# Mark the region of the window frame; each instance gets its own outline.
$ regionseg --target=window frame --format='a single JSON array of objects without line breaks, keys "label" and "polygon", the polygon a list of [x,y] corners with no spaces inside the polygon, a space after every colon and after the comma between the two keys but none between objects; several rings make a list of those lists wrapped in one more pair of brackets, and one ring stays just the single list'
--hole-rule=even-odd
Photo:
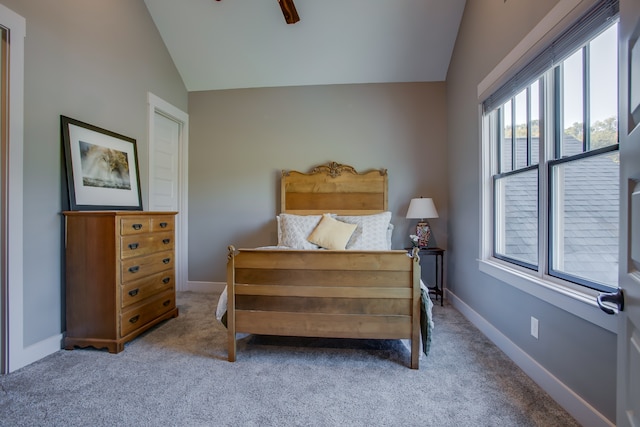
[{"label": "window frame", "polygon": [[[498,191],[497,187],[499,179],[526,173],[536,169],[537,175],[538,197],[537,201],[538,211],[538,223],[540,219],[540,206],[541,202],[540,193],[540,161],[541,157],[540,150],[545,139],[541,133],[544,129],[541,117],[544,112],[541,101],[545,98],[544,94],[545,82],[541,75],[517,93],[498,108],[499,112],[495,114],[495,118],[491,121],[495,127],[493,134],[496,142],[496,173],[492,175],[493,201],[493,224],[494,230],[492,242],[492,256],[506,262],[510,262],[534,271],[538,271],[540,263],[540,224],[538,225],[537,250],[537,263],[533,264],[498,252],[500,228],[498,223],[500,216],[496,213],[501,209],[498,205],[499,201],[496,195]],[[527,131],[526,140],[526,165],[518,168],[517,142],[516,98],[524,92],[525,96],[526,122]],[[536,83],[538,87],[538,118],[539,132],[538,154],[536,163],[532,164],[533,155],[532,132],[532,112],[531,99],[532,87]],[[504,118],[505,112],[503,108],[506,103],[510,103],[511,143],[511,157],[509,170],[505,171],[502,163],[503,159],[502,147],[505,140],[504,132],[506,120]]]},{"label": "window frame", "polygon": [[[555,231],[554,193],[552,174],[555,166],[601,155],[608,152],[618,151],[619,143],[588,151],[591,146],[590,116],[591,102],[589,89],[591,85],[590,76],[590,43],[605,31],[599,31],[582,45],[567,55],[565,60],[555,65],[519,91],[497,108],[484,114],[496,116],[489,122],[495,127],[491,140],[482,143],[495,144],[497,157],[495,171],[492,176],[493,186],[493,222],[492,257],[535,271],[540,271],[540,259],[547,257],[547,268],[542,271],[549,276],[602,292],[615,292],[617,288],[554,268],[554,257],[561,251],[554,243]],[[545,221],[546,227],[538,226],[536,243],[538,247],[537,263],[533,264],[500,252],[499,248],[504,237],[500,221],[503,217],[498,188],[500,179],[529,172],[536,169],[538,173],[538,217],[546,215]],[[570,155],[564,155],[564,128],[568,125],[563,121],[564,105],[564,61],[580,51],[581,71],[582,109],[582,130],[581,153]],[[546,109],[552,112],[553,120],[546,120],[544,126],[540,123],[539,148],[539,162],[531,166],[532,134],[531,96],[532,86],[538,84],[540,113],[544,116]],[[517,131],[519,124],[516,119],[517,98],[523,94],[526,100],[526,165],[518,168]],[[512,131],[509,137],[505,137],[505,126],[508,122]],[[546,246],[541,244],[541,235],[547,233]],[[542,197],[543,180],[548,187],[546,195]],[[503,150],[509,144],[507,151],[511,158],[506,159]],[[547,144],[543,134],[551,138],[552,144]],[[606,30],[617,24],[617,20],[604,29]],[[545,87],[551,88],[550,92],[543,91]],[[504,119],[506,114],[510,115],[509,120]],[[547,175],[542,179],[542,172]]]},{"label": "window frame", "polygon": [[[496,162],[499,157],[494,144],[485,144],[495,136],[496,123],[491,123],[491,116],[484,114],[486,100],[494,96],[496,90],[518,76],[520,67],[526,63],[535,59],[567,30],[583,19],[595,2],[581,4],[580,7],[574,8],[570,0],[560,0],[557,6],[550,11],[548,15],[533,28],[478,85],[478,110],[480,150],[480,178],[479,182],[480,202],[480,230],[478,266],[480,272],[487,274],[511,286],[612,332],[618,329],[614,318],[600,315],[596,302],[598,291],[545,274],[549,260],[544,252],[549,242],[548,233],[544,232],[539,236],[539,272],[493,257],[493,239],[495,226],[493,212],[495,204],[493,189],[493,173],[496,169]],[[545,165],[555,152],[544,140],[554,137],[543,132],[545,122],[552,121],[559,112],[556,108],[544,110],[539,116],[540,128],[539,165]],[[550,197],[546,168],[544,173],[539,173],[539,198],[546,201]],[[555,96],[553,88],[548,83],[539,89],[546,97]],[[548,230],[547,213],[539,216],[539,230]],[[617,11],[617,2],[609,2],[609,8],[613,4]]]}]

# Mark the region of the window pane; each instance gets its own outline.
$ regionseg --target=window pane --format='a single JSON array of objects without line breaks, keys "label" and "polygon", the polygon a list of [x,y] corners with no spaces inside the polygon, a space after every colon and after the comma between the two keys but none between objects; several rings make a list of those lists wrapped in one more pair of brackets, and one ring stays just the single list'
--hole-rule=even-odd
[{"label": "window pane", "polygon": [[535,169],[496,179],[495,192],[496,209],[495,240],[495,254],[519,261],[535,267],[538,263],[538,173]]},{"label": "window pane", "polygon": [[527,100],[526,89],[515,96],[515,136],[516,136],[515,143],[516,150],[515,151],[515,168],[517,169],[525,167],[528,165],[528,149],[527,138],[528,134],[527,129]]},{"label": "window pane", "polygon": [[590,43],[590,59],[589,63],[590,77],[590,149],[595,149],[618,143],[617,126],[618,104],[618,75],[617,63],[618,59],[617,48],[618,25],[616,24],[605,31]]},{"label": "window pane", "polygon": [[552,170],[552,186],[551,197],[552,211],[551,266],[552,270],[589,281],[603,284],[613,287],[618,287],[619,183],[619,172],[618,151],[555,165]]},{"label": "window pane", "polygon": [[501,159],[501,168],[500,172],[507,172],[512,170],[512,104],[510,100],[501,107],[502,117],[502,135],[500,151]]},{"label": "window pane", "polygon": [[583,144],[584,138],[583,131],[583,104],[584,100],[583,91],[583,52],[581,49],[564,61],[563,66],[562,88],[563,110],[563,134],[561,150],[561,158],[583,152]]},{"label": "window pane", "polygon": [[531,160],[530,164],[534,165],[539,163],[539,148],[540,126],[540,101],[539,96],[540,86],[538,80],[531,85],[530,94],[530,105],[531,127]]}]

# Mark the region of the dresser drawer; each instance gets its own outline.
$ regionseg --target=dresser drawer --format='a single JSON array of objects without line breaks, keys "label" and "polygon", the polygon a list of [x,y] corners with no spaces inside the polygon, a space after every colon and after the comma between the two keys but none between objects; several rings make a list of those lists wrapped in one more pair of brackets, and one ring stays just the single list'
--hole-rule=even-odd
[{"label": "dresser drawer", "polygon": [[174,216],[159,216],[157,217],[151,217],[151,232],[167,231],[174,230]]},{"label": "dresser drawer", "polygon": [[174,247],[174,236],[172,231],[167,232],[139,235],[130,235],[121,237],[121,258],[125,259],[137,256],[145,255],[161,251],[172,250]]},{"label": "dresser drawer", "polygon": [[167,290],[174,290],[175,286],[175,277],[173,269],[159,273],[137,280],[128,283],[122,287],[121,300],[121,307],[125,308],[130,306],[152,296]]},{"label": "dresser drawer", "polygon": [[123,284],[146,277],[152,274],[171,269],[172,271],[174,268],[174,254],[172,250],[163,252],[127,259],[121,261],[122,265],[121,279]]},{"label": "dresser drawer", "polygon": [[143,305],[135,307],[127,311],[122,313],[120,321],[120,335],[123,337],[141,327],[165,313],[176,307],[175,292],[172,290],[152,298],[149,302]]},{"label": "dresser drawer", "polygon": [[151,219],[147,217],[135,216],[125,217],[120,218],[121,235],[125,235],[138,234],[149,233],[151,230]]}]

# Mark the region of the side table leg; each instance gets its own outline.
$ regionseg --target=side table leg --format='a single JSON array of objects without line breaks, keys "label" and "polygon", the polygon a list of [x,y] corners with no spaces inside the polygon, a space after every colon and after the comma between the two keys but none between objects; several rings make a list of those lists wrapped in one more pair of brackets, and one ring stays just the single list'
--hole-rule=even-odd
[{"label": "side table leg", "polygon": [[441,306],[443,306],[444,295],[443,286],[443,254],[438,254],[440,255],[436,258],[439,258],[439,268],[436,269],[438,274],[439,271],[439,277],[437,273],[436,281],[440,295],[440,298]]}]

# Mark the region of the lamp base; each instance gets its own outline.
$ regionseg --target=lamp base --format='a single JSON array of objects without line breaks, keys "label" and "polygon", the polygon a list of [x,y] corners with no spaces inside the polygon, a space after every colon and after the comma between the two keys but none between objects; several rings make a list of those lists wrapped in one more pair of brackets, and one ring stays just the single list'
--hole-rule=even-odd
[{"label": "lamp base", "polygon": [[416,235],[418,236],[417,245],[418,247],[423,248],[427,247],[430,238],[431,232],[428,222],[424,221],[420,221],[416,226]]}]

